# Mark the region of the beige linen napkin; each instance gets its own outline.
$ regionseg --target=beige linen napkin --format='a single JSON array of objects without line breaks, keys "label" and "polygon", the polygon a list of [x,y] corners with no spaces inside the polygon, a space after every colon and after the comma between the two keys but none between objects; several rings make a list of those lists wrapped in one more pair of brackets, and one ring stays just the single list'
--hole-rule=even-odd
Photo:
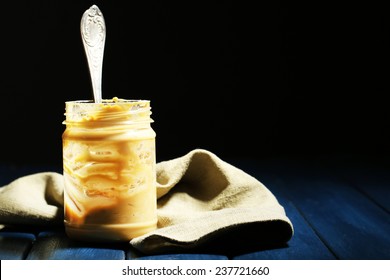
[{"label": "beige linen napkin", "polygon": [[64,185],[62,175],[54,172],[43,172],[21,177],[13,181],[9,184],[0,188],[0,224],[13,225],[36,225],[40,226],[51,225],[55,225],[63,223],[63,193]]},{"label": "beige linen napkin", "polygon": [[[293,236],[293,225],[274,195],[258,180],[240,169],[222,160],[210,151],[199,149],[195,149],[181,157],[157,163],[158,229],[150,233],[131,240],[130,244],[142,252],[148,254],[204,248],[211,248],[217,244],[221,246],[240,247],[262,245],[285,244]],[[63,179],[61,174],[50,172],[43,172],[25,176],[15,180],[8,185],[0,188],[0,224],[56,225],[63,223]]]}]

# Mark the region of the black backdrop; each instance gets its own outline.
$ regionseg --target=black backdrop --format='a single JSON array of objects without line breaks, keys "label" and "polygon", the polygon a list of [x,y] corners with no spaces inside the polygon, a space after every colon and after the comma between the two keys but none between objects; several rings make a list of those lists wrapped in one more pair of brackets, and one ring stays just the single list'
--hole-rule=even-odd
[{"label": "black backdrop", "polygon": [[287,1],[66,1],[51,0],[38,1],[2,1],[1,10],[2,35],[1,44],[1,146],[0,162],[7,164],[44,164],[61,165],[61,135],[64,129],[63,125],[64,101],[92,98],[89,74],[79,31],[81,15],[93,4],[98,5],[105,17],[107,32],[103,70],[103,98],[151,99],[156,139],[158,161],[177,157],[195,148],[206,148],[225,158],[243,157],[261,159],[276,156],[314,158],[330,156],[349,156],[379,161],[389,155],[389,112],[388,108],[390,51],[389,36],[390,26],[389,15],[384,5],[372,2],[348,4],[310,1],[305,5]]}]

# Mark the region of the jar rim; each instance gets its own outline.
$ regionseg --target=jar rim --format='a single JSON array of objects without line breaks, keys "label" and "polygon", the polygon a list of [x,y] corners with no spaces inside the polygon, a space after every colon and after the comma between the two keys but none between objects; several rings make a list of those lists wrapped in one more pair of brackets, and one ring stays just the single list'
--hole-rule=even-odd
[{"label": "jar rim", "polygon": [[[105,104],[112,104],[131,103],[150,103],[150,100],[144,99],[102,99],[102,103]],[[77,103],[88,104],[102,104],[100,103],[95,103],[94,100],[91,100],[88,99],[84,100],[75,100],[65,101],[65,103],[70,104],[74,103],[79,104]]]},{"label": "jar rim", "polygon": [[96,123],[108,123],[117,121],[120,122],[133,124],[134,123],[140,123],[145,121],[149,123],[153,121],[150,119],[151,112],[150,101],[142,99],[124,99],[115,98],[111,99],[103,99],[101,103],[97,103],[92,100],[83,100],[65,101],[65,124],[85,122]]}]

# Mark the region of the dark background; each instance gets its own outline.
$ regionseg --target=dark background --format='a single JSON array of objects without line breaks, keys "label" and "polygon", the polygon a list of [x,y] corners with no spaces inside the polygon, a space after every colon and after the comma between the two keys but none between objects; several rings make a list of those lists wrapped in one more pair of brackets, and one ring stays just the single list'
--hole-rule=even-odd
[{"label": "dark background", "polygon": [[103,69],[103,98],[151,99],[158,161],[181,156],[195,148],[208,149],[223,158],[247,158],[264,159],[276,157],[316,159],[333,157],[379,162],[389,158],[389,108],[390,24],[386,1],[345,4],[341,1],[335,3],[310,1],[305,4],[297,4],[291,1],[61,1],[4,1],[1,6],[1,122],[0,163],[15,165],[33,164],[62,165],[61,137],[65,100],[92,99],[90,79],[80,35],[80,22],[83,12],[94,3],[100,8],[106,21],[107,31]]}]

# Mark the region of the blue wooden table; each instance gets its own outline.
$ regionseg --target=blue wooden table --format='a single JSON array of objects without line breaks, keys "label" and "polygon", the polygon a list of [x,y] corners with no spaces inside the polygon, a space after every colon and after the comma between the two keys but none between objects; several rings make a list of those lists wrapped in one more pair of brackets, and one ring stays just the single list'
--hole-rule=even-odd
[{"label": "blue wooden table", "polygon": [[[197,251],[147,256],[138,252],[127,243],[121,244],[91,244],[69,240],[64,233],[63,228],[44,228],[6,227],[0,230],[0,259],[57,260],[88,260],[92,259],[109,260],[139,259],[190,260],[223,260],[236,259],[241,260],[262,259],[305,260],[340,259],[355,260],[360,259],[369,260],[390,259],[390,167],[385,161],[378,165],[374,162],[339,159],[304,160],[278,159],[273,158],[265,160],[234,160],[228,161],[255,177],[270,189],[285,208],[287,214],[294,226],[294,235],[290,241],[282,246],[257,247],[256,245],[240,250],[240,244],[220,244],[225,250],[211,250],[202,249]],[[41,171],[62,171],[52,167],[17,167],[0,165],[0,185],[4,185],[21,176]]]}]

